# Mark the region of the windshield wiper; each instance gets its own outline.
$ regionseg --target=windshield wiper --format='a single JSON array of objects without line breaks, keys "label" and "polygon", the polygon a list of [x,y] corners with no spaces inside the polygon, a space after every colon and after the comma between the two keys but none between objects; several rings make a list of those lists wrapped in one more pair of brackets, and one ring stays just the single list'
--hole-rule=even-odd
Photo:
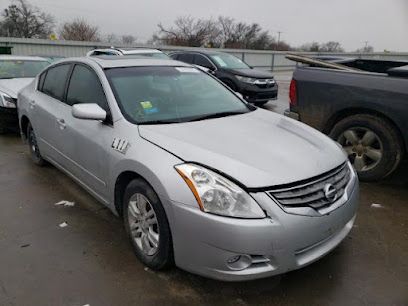
[{"label": "windshield wiper", "polygon": [[181,123],[180,121],[172,120],[153,120],[151,121],[139,122],[138,125],[151,125],[166,124]]},{"label": "windshield wiper", "polygon": [[198,121],[202,120],[218,118],[230,116],[235,115],[244,114],[248,112],[244,111],[230,111],[228,112],[221,112],[205,115],[196,117],[184,122]]}]

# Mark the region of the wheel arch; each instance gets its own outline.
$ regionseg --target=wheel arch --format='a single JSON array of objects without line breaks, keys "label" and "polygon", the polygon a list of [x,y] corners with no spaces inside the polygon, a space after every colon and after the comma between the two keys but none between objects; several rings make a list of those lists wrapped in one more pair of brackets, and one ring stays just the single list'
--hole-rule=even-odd
[{"label": "wheel arch", "polygon": [[340,121],[348,117],[355,115],[371,115],[379,117],[387,121],[396,131],[403,147],[404,151],[408,151],[408,148],[402,132],[398,125],[388,116],[382,112],[376,110],[365,108],[348,108],[337,112],[329,118],[323,130],[324,134],[329,134],[335,125]]},{"label": "wheel arch", "polygon": [[21,134],[25,141],[27,138],[27,131],[28,125],[30,122],[30,121],[26,115],[22,115],[20,122],[21,132]]},{"label": "wheel arch", "polygon": [[114,206],[118,215],[123,218],[123,195],[125,191],[126,188],[132,180],[136,179],[140,179],[146,182],[150,186],[154,189],[152,186],[143,176],[136,172],[132,170],[127,170],[122,172],[117,176],[114,187]]}]

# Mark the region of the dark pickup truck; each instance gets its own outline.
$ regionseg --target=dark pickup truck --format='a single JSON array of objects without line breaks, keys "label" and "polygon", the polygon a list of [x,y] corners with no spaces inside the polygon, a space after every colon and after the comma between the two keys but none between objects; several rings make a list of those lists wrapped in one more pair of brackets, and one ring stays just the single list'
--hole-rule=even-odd
[{"label": "dark pickup truck", "polygon": [[316,65],[300,66],[294,72],[290,87],[290,109],[286,111],[285,115],[299,120],[325,133],[341,144],[358,173],[360,178],[367,181],[380,179],[389,175],[399,166],[404,154],[408,149],[408,62],[350,59],[331,60],[356,70],[352,71],[333,68],[323,68]]}]

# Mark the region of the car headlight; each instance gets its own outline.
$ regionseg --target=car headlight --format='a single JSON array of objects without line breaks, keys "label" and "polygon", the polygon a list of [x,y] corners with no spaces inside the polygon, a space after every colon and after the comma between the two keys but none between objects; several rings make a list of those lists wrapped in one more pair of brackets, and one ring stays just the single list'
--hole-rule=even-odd
[{"label": "car headlight", "polygon": [[5,93],[4,92],[0,92],[0,106],[8,108],[16,108],[16,104],[14,99]]},{"label": "car headlight", "polygon": [[193,164],[181,164],[174,167],[185,181],[193,193],[202,211],[219,215],[241,218],[266,218],[265,214],[261,208],[250,195],[241,188],[226,178],[212,171],[200,166]]},{"label": "car headlight", "polygon": [[257,79],[248,77],[239,76],[237,75],[236,77],[239,81],[250,84],[256,84],[254,83],[258,80]]}]

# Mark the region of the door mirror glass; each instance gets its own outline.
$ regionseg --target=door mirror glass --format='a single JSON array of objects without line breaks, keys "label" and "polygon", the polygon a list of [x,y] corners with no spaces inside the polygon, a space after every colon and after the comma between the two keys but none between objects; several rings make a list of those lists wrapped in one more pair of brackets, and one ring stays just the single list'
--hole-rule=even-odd
[{"label": "door mirror glass", "polygon": [[107,115],[106,111],[101,108],[98,104],[94,103],[84,103],[82,104],[76,104],[72,106],[72,113],[73,117],[80,119],[91,120],[100,120],[104,121],[106,119]]}]

